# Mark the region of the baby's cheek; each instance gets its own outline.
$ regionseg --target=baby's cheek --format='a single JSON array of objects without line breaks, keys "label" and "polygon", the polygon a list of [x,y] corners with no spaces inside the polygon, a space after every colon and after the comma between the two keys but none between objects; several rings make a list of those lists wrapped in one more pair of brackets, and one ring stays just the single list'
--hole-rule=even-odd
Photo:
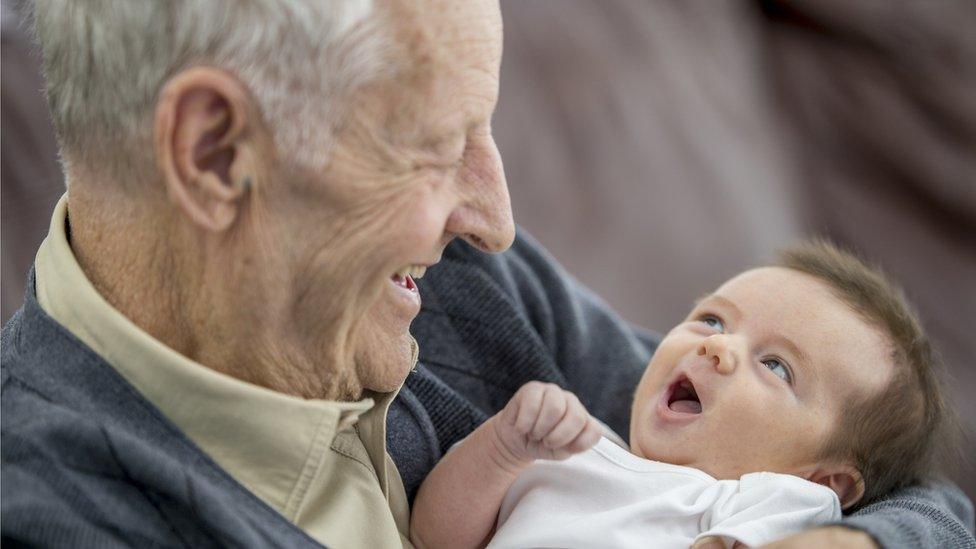
[{"label": "baby's cheek", "polygon": [[758,399],[746,397],[736,400],[731,408],[723,416],[724,427],[728,432],[736,434],[739,439],[754,443],[760,440],[767,439],[771,436],[780,434],[784,427],[783,422],[782,411],[771,405]]},{"label": "baby's cheek", "polygon": [[646,405],[652,396],[659,391],[662,384],[664,375],[661,368],[656,368],[653,359],[644,372],[634,394],[635,398],[635,404],[642,404]]}]

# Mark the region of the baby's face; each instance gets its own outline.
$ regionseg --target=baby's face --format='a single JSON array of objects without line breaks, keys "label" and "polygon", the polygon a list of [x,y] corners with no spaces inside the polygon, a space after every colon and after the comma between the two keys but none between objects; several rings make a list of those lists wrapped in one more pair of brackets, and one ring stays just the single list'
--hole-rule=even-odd
[{"label": "baby's face", "polygon": [[663,339],[643,376],[635,396],[630,429],[631,450],[640,457],[699,468],[717,478],[733,479],[750,472],[769,471],[806,476],[816,468],[819,451],[838,422],[848,401],[881,389],[893,370],[885,339],[835,296],[824,283],[808,275],[785,268],[769,267],[748,271],[727,282],[695,307],[689,316]]}]

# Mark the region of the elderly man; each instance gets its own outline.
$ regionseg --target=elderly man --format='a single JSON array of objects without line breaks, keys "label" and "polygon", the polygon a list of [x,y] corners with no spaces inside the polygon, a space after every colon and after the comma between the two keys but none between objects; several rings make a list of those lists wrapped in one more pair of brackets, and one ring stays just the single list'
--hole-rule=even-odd
[{"label": "elderly man", "polygon": [[[35,20],[68,187],[37,256],[24,306],[3,330],[3,533],[5,541],[40,545],[285,546],[390,547],[408,545],[408,497],[444,451],[502,405],[524,380],[543,379],[574,389],[595,414],[623,433],[630,393],[655,341],[626,325],[560,270],[528,237],[515,235],[501,164],[489,130],[497,93],[502,31],[498,5],[491,0],[378,2],[218,1],[37,1]],[[966,543],[965,512],[952,487],[915,487],[836,527],[811,531],[791,541],[872,546],[873,538],[887,543]],[[415,279],[444,257],[421,283],[424,306]],[[421,353],[408,329],[414,318]]]}]

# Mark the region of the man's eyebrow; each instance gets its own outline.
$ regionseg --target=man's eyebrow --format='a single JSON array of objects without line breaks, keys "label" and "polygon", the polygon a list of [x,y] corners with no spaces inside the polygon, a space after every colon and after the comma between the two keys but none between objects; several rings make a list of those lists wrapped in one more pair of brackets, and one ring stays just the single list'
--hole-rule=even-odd
[{"label": "man's eyebrow", "polygon": [[737,305],[730,300],[718,294],[711,293],[702,296],[696,300],[696,306],[699,306],[705,302],[709,301],[713,301],[718,303],[731,311],[736,318],[740,318],[743,316],[741,310]]},{"label": "man's eyebrow", "polygon": [[464,140],[479,123],[478,118],[469,114],[459,118],[455,118],[455,124],[446,124],[430,129],[427,133],[427,137],[417,144],[418,147],[432,152],[442,152],[445,147],[457,144],[460,141]]},{"label": "man's eyebrow", "polygon": [[440,165],[445,163],[447,156],[452,156],[456,151],[452,150],[456,144],[464,141],[465,134],[460,131],[445,131],[434,136],[405,143],[399,146],[405,148],[414,166]]},{"label": "man's eyebrow", "polygon": [[434,135],[423,140],[418,144],[418,148],[424,149],[433,152],[442,152],[444,148],[455,143],[465,136],[466,132],[461,129],[453,129],[433,134]]}]

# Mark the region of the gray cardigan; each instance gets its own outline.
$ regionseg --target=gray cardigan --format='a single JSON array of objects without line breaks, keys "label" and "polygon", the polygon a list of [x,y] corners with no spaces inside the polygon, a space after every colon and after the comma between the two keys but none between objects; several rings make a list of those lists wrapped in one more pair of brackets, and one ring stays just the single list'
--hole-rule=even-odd
[{"label": "gray cardigan", "polygon": [[[25,304],[3,329],[0,427],[3,431],[1,501],[3,542],[48,546],[183,546],[298,547],[318,544],[232,479],[104,361],[44,313],[34,297],[32,276]],[[628,325],[562,271],[532,239],[521,233],[511,251],[495,256],[485,255],[458,241],[447,248],[442,262],[420,281],[425,306],[411,328],[420,342],[421,360],[390,409],[388,444],[411,497],[428,471],[447,448],[501,407],[520,384],[532,379],[551,380],[577,392],[588,408],[618,432],[625,435],[631,393],[657,339]],[[910,488],[866,507],[843,523],[867,531],[887,547],[976,547],[971,533],[974,512],[968,500],[952,485],[933,483]]]}]

